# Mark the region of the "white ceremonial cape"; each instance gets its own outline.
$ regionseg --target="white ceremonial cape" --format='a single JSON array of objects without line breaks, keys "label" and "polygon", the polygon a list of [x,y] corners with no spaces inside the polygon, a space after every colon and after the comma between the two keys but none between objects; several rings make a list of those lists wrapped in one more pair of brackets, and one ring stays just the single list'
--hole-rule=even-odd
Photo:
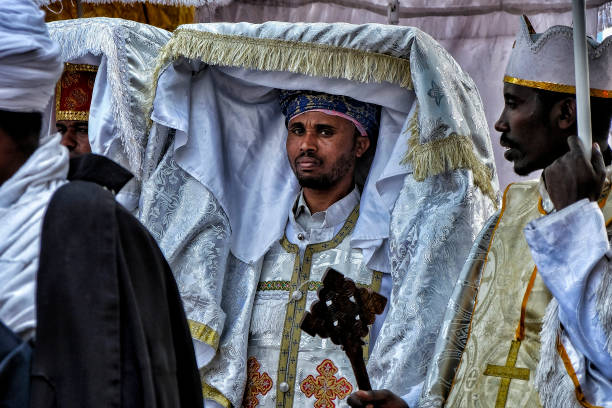
[{"label": "white ceremonial cape", "polygon": [[[391,274],[393,283],[389,310],[367,366],[375,388],[388,388],[401,395],[422,383],[451,290],[474,238],[496,205],[498,188],[490,140],[480,98],[474,82],[436,41],[416,28],[379,25],[272,23],[260,24],[202,24],[180,26],[160,53],[150,105],[152,126],[145,155],[141,220],[152,232],[173,268],[191,325],[206,398],[222,406],[240,406],[246,380],[246,352],[252,304],[264,254],[284,233],[288,213],[300,189],[284,153],[286,129],[278,101],[278,89],[306,89],[350,96],[382,107],[376,153],[361,196],[360,214],[351,237],[351,247],[361,249],[368,268]],[[223,293],[223,286],[239,288],[231,293]]]},{"label": "white ceremonial cape", "polygon": [[[138,205],[142,175],[142,164],[147,132],[145,113],[143,109],[147,95],[155,59],[160,49],[170,37],[170,33],[160,28],[132,21],[113,18],[84,18],[80,19],[56,21],[47,24],[51,38],[59,44],[63,62],[90,64],[99,66],[94,87],[89,118],[89,140],[93,153],[106,156],[130,171],[135,176],[117,195],[117,200],[129,210],[134,211]],[[52,122],[50,132],[55,133],[55,124]]]},{"label": "white ceremonial cape", "polygon": [[[510,377],[505,406],[579,407],[584,406],[612,406],[612,273],[610,267],[610,231],[605,228],[611,222],[609,201],[604,198],[598,204],[584,199],[556,213],[542,182],[530,181],[509,186],[504,198],[504,208],[514,207],[520,211],[512,213],[518,220],[511,217],[503,218],[504,209],[490,218],[476,240],[459,278],[447,310],[418,407],[463,406],[467,400],[485,404],[501,392],[500,380],[482,369],[481,360],[494,361],[496,344],[502,344],[504,359],[512,337],[503,334],[508,323],[513,336],[515,320],[520,315],[520,307],[510,307],[511,314],[495,302],[520,303],[521,298],[504,297],[501,293],[512,293],[518,287],[520,295],[527,282],[514,279],[527,261],[529,275],[536,264],[537,275],[532,291],[546,294],[533,302],[538,309],[527,310],[525,324],[527,336],[520,341],[528,352],[513,358],[517,367],[531,367],[528,378]],[[512,242],[495,242],[494,237],[499,230],[512,231],[514,227],[519,236]],[[494,328],[482,334],[483,309],[493,309]],[[526,213],[531,217],[535,215],[525,226],[520,220]],[[494,275],[487,274],[487,263],[494,265]],[[531,199],[527,200],[520,194],[531,191]],[[518,261],[517,257],[528,255],[532,257]],[[524,244],[518,243],[524,233]],[[469,345],[470,337],[477,338]],[[502,314],[501,321],[495,316]]]},{"label": "white ceremonial cape", "polygon": [[68,172],[68,150],[59,144],[60,136],[56,134],[42,138],[40,145],[19,170],[0,186],[0,260],[0,320],[20,336],[28,338],[33,336],[36,325],[36,314],[35,299],[42,221],[48,204],[55,191],[65,183]]}]

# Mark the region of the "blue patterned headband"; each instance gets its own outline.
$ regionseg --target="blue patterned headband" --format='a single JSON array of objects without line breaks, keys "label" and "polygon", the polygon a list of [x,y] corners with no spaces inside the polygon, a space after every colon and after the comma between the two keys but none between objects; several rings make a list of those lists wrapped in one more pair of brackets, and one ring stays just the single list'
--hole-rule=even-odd
[{"label": "blue patterned headband", "polygon": [[327,110],[330,114],[339,113],[343,117],[353,122],[361,133],[366,133],[371,138],[377,135],[379,125],[378,118],[378,106],[362,102],[346,96],[333,95],[320,92],[308,91],[292,91],[280,90],[280,105],[287,122],[297,115],[313,110],[326,112]]}]

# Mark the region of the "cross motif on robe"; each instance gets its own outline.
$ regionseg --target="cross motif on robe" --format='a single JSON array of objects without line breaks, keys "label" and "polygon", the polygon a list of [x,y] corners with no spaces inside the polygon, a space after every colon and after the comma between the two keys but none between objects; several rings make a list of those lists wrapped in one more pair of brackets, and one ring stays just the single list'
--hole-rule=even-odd
[{"label": "cross motif on robe", "polygon": [[530,374],[530,370],[526,368],[520,368],[516,367],[516,364],[521,343],[521,340],[513,340],[510,348],[505,366],[494,365],[488,364],[486,370],[484,371],[484,375],[489,376],[500,377],[501,379],[496,401],[495,408],[504,408],[506,405],[510,383],[514,379],[528,381]]},{"label": "cross motif on robe", "polygon": [[243,399],[243,407],[250,408],[254,408],[260,403],[256,395],[266,395],[272,387],[272,380],[269,375],[265,372],[261,374],[259,372],[260,365],[255,357],[249,357],[247,364],[247,382],[245,390],[245,395]]},{"label": "cross motif on robe", "polygon": [[321,286],[318,291],[318,300],[312,304],[310,313],[306,312],[300,325],[301,329],[312,336],[318,335],[323,338],[330,338],[333,343],[342,346],[350,361],[358,385],[361,390],[372,390],[364,362],[362,347],[365,343],[361,340],[369,334],[369,325],[373,323],[376,315],[383,312],[387,301],[385,297],[367,288],[358,288],[352,280],[346,278],[340,273],[330,267],[323,277]]},{"label": "cross motif on robe", "polygon": [[317,399],[313,406],[316,408],[335,408],[334,399],[343,399],[351,393],[353,388],[347,379],[343,377],[339,379],[335,377],[338,369],[331,360],[325,359],[316,369],[319,374],[316,378],[310,375],[301,383],[300,388],[305,395],[309,398],[313,396]]}]

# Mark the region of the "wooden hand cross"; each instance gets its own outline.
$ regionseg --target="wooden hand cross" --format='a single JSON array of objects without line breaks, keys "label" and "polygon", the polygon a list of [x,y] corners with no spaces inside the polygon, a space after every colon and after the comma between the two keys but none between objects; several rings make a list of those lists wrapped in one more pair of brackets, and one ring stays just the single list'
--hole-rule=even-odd
[{"label": "wooden hand cross", "polygon": [[318,300],[312,304],[310,313],[306,312],[300,326],[302,330],[312,336],[318,335],[323,338],[330,338],[332,342],[342,346],[350,361],[359,389],[369,391],[371,387],[363,356],[362,347],[364,343],[362,339],[368,335],[369,330],[368,326],[374,322],[376,315],[382,313],[387,301],[385,297],[367,288],[358,288],[354,282],[330,267],[325,273],[322,280],[323,285],[318,290]]}]

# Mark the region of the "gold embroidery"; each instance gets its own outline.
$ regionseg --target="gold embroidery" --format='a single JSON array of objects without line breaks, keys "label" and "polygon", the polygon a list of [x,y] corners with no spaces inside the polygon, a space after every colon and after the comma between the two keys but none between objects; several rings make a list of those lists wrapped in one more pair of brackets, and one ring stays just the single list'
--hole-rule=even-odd
[{"label": "gold embroidery", "polygon": [[[62,90],[62,83],[63,79],[61,78],[56,85],[55,101],[56,109],[56,120],[87,121],[89,120],[89,109],[85,111],[83,110],[70,110],[72,109],[61,110]],[[98,69],[96,65],[64,63],[64,71],[63,78],[65,79],[66,76],[70,77],[69,73],[88,72],[97,73]],[[68,85],[73,85],[72,82],[76,80],[77,84],[79,79],[71,78]],[[91,95],[85,95],[86,101],[90,99]],[[90,88],[93,90],[93,83]],[[64,74],[68,72],[68,75]]]},{"label": "gold embroidery", "polygon": [[521,343],[521,340],[513,340],[510,348],[505,366],[501,366],[488,364],[486,369],[484,375],[488,376],[501,377],[500,385],[495,406],[495,408],[504,408],[506,405],[510,383],[512,379],[529,380],[530,370],[526,368],[519,368],[515,366],[516,364]]},{"label": "gold embroidery", "polygon": [[189,328],[191,333],[192,338],[196,339],[209,345],[216,350],[218,348],[220,337],[218,332],[206,325],[202,323],[192,320],[188,319]]},{"label": "gold embroidery", "polygon": [[[291,281],[262,281],[258,283],[257,291],[272,291],[276,290],[281,291],[287,291],[291,290]],[[363,287],[370,288],[377,292],[380,290],[380,286],[382,278],[382,272],[374,271],[372,278],[372,282],[369,284],[365,284],[356,282],[357,287]],[[322,282],[318,281],[309,281],[307,285],[308,291],[316,291],[322,286]]]},{"label": "gold embroidery", "polygon": [[316,378],[312,375],[308,375],[300,385],[300,389],[308,398],[315,397],[316,401],[313,407],[320,408],[335,408],[336,404],[334,402],[335,399],[341,400],[345,398],[352,392],[353,388],[349,381],[343,377],[338,379],[335,375],[339,370],[330,359],[325,359],[322,363],[318,365],[316,369],[319,374]]},{"label": "gold embroidery", "polygon": [[525,319],[527,304],[530,295],[534,285],[537,274],[537,267],[534,267],[522,301],[519,322],[515,334],[515,338],[512,342],[505,366],[501,366],[488,364],[486,369],[483,375],[490,376],[501,377],[500,385],[497,396],[495,408],[503,408],[506,406],[511,379],[529,380],[530,369],[524,368],[517,368],[516,364],[521,343],[525,336]]},{"label": "gold embroidery", "polygon": [[[302,296],[298,301],[288,300],[281,343],[277,379],[277,389],[276,408],[293,407],[299,346],[301,337],[301,330],[299,326],[304,314],[307,296]],[[288,252],[296,254],[291,282],[291,292],[296,290],[305,282],[309,280],[312,263],[312,256],[316,253],[337,247],[352,231],[359,216],[359,205],[357,205],[347,219],[344,225],[332,240],[306,246],[303,262],[300,261],[298,246],[289,242],[285,235],[279,244]],[[283,383],[287,383],[289,387],[286,392],[282,392],[279,386]]]},{"label": "gold embroidery", "polygon": [[211,400],[216,402],[224,408],[231,408],[232,404],[224,395],[215,388],[211,386],[204,382],[202,382],[202,390],[203,398],[206,399]]},{"label": "gold embroidery", "polygon": [[98,66],[86,64],[79,64],[65,63],[64,66],[64,70],[67,71],[78,71],[93,72],[97,72],[98,70]]},{"label": "gold embroidery", "polygon": [[[366,286],[376,292],[380,292],[380,288],[381,286],[383,273],[379,271],[373,271],[371,280],[371,284]],[[370,348],[370,333],[364,338],[363,353],[363,357],[366,364],[367,364],[369,358]],[[359,283],[357,286],[361,286]]]},{"label": "gold embroidery", "polygon": [[[508,76],[504,76],[504,82],[534,88],[556,92],[572,94],[576,93],[575,86],[561,84],[549,82],[526,80]],[[612,91],[590,88],[590,94],[591,96],[603,98],[612,98]]]},{"label": "gold embroidery", "polygon": [[243,398],[242,407],[253,408],[259,406],[259,400],[256,396],[260,395],[265,396],[272,388],[273,382],[267,372],[259,373],[260,364],[255,357],[249,357],[247,361],[247,383],[245,389],[245,395]]}]

